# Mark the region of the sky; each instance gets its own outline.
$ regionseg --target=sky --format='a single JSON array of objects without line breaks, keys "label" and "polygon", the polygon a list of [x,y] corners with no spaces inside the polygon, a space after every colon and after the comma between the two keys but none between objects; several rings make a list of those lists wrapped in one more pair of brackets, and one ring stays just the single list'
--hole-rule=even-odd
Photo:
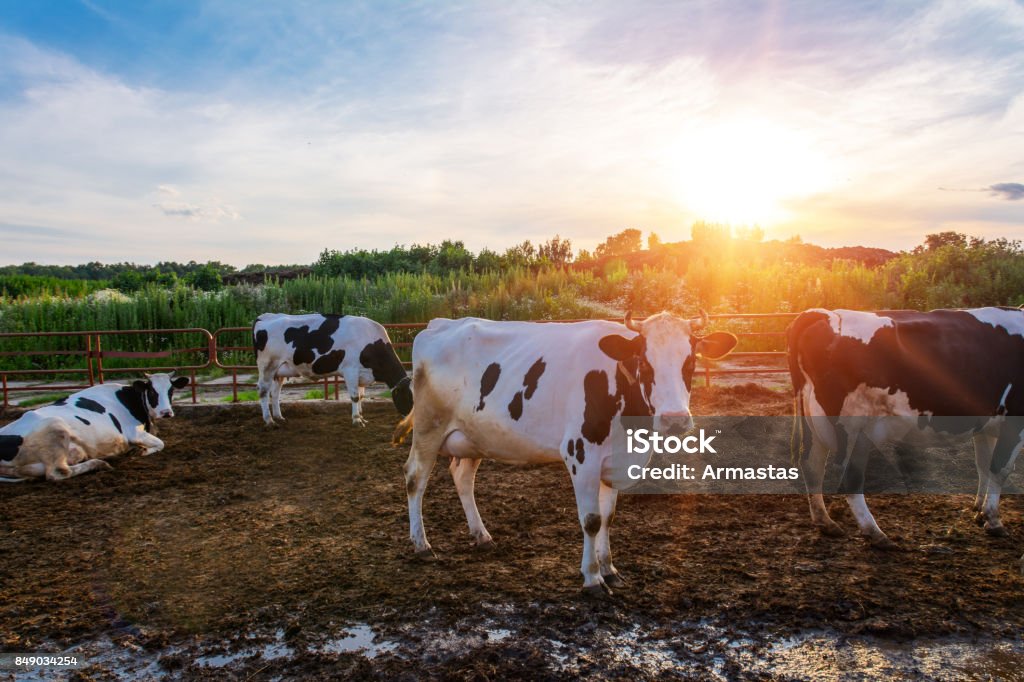
[{"label": "sky", "polygon": [[0,3],[0,263],[105,261],[218,260],[236,265],[309,263],[326,249],[374,248],[458,238],[475,251],[560,235],[587,249],[626,227],[656,232],[664,242],[688,239],[694,220],[761,225],[769,239],[800,238],[826,246],[861,245],[908,250],[933,231],[956,230],[983,237],[1024,238],[1024,4],[1010,0],[935,2],[487,2],[290,2],[39,0]]}]

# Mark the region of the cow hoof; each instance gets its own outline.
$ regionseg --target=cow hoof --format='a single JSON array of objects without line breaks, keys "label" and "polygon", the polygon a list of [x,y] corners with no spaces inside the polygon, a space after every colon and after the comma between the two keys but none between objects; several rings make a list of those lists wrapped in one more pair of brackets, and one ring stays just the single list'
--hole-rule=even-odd
[{"label": "cow hoof", "polygon": [[585,586],[581,588],[581,594],[584,598],[589,599],[605,600],[612,595],[611,589],[606,584],[602,583],[597,585]]},{"label": "cow hoof", "polygon": [[113,466],[103,460],[96,460],[100,463],[96,467],[96,469],[101,471],[104,470],[113,470]]},{"label": "cow hoof", "polygon": [[987,522],[987,516],[983,513],[985,512],[977,511],[974,517],[974,523],[980,527],[984,527]]},{"label": "cow hoof", "polygon": [[900,546],[885,535],[878,537],[873,537],[869,539],[870,544],[872,548],[883,551],[899,551]]},{"label": "cow hoof", "polygon": [[819,524],[817,527],[820,534],[826,537],[835,538],[839,538],[845,536],[845,531],[838,524],[833,521],[828,522],[823,524]]},{"label": "cow hoof", "polygon": [[610,588],[620,589],[624,588],[626,584],[624,580],[617,574],[602,575],[605,584]]},{"label": "cow hoof", "polygon": [[427,548],[415,552],[414,556],[417,560],[424,561],[433,561],[437,558],[431,548]]},{"label": "cow hoof", "polygon": [[988,536],[993,537],[1007,537],[1010,535],[1003,525],[991,527],[985,526],[985,532]]},{"label": "cow hoof", "polygon": [[269,429],[273,429],[280,428],[280,424],[272,420],[268,421],[265,421],[265,428]]},{"label": "cow hoof", "polygon": [[479,552],[486,553],[493,552],[496,548],[496,543],[491,539],[482,542],[478,542],[475,546],[474,549]]}]

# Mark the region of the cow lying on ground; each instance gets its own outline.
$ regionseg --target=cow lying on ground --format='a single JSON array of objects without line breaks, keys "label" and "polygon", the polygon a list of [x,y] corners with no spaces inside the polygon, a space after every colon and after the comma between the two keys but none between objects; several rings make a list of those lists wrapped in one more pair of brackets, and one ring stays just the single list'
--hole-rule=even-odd
[{"label": "cow lying on ground", "polygon": [[405,417],[412,408],[412,395],[409,378],[383,326],[365,317],[322,314],[290,315],[266,313],[259,316],[253,326],[253,337],[259,375],[258,388],[263,417],[266,425],[274,425],[274,418],[281,420],[280,395],[283,382],[292,376],[314,379],[340,375],[344,379],[352,405],[353,424],[365,425],[361,403],[366,386],[375,381],[385,382],[391,390],[392,399],[398,411]]},{"label": "cow lying on ground", "polygon": [[73,394],[50,405],[25,413],[17,421],[0,428],[0,481],[12,482],[41,477],[51,480],[61,480],[91,471],[111,468],[104,460],[138,447],[147,455],[163,450],[164,443],[150,432],[155,418],[173,417],[172,398],[174,390],[184,388],[190,382],[187,377],[174,378],[173,373],[148,375],[146,381],[136,381],[129,385],[111,383],[94,386]]},{"label": "cow lying on ground", "polygon": [[583,535],[582,571],[585,591],[599,593],[622,582],[612,562],[608,533],[615,511],[617,490],[609,485],[612,422],[621,416],[653,417],[657,428],[692,428],[688,394],[697,355],[719,358],[735,347],[736,337],[722,332],[699,338],[695,333],[707,323],[706,316],[689,321],[664,313],[634,324],[627,315],[625,325],[604,321],[565,323],[498,322],[477,319],[435,319],[416,338],[413,346],[415,409],[396,429],[396,444],[412,431],[412,446],[405,467],[411,539],[418,556],[432,555],[422,520],[422,497],[437,455],[451,456],[450,471],[476,543],[485,547],[493,541],[477,511],[474,494],[474,477],[483,457],[511,463],[562,462],[572,478]]},{"label": "cow lying on ground", "polygon": [[[1024,428],[1024,312],[1018,309],[990,307],[968,310],[866,312],[816,309],[803,312],[787,330],[789,364],[796,398],[796,417],[794,439],[809,496],[811,519],[825,535],[842,535],[842,529],[828,516],[821,493],[825,460],[830,450],[845,458],[847,490],[861,490],[871,441],[878,443],[902,438],[918,430],[973,436],[979,483],[974,505],[977,520],[992,535],[1006,534],[997,512],[1000,493],[1022,443]],[[852,492],[846,497],[862,534],[880,549],[895,546],[878,527],[861,493]],[[904,417],[896,420],[864,420],[857,417]]]}]

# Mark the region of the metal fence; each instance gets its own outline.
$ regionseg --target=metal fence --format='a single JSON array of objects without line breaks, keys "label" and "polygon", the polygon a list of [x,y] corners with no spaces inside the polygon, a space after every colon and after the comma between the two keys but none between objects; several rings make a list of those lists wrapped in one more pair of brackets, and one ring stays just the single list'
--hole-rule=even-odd
[{"label": "metal fence", "polygon": [[[196,404],[199,390],[223,390],[230,385],[233,401],[238,402],[240,388],[250,388],[257,385],[245,377],[257,371],[256,365],[237,362],[239,356],[255,361],[251,340],[252,327],[225,327],[212,332],[201,328],[56,332],[37,333],[31,332],[0,333],[0,359],[19,357],[41,358],[63,357],[81,361],[68,367],[0,370],[0,384],[4,408],[9,406],[10,394],[20,392],[73,391],[104,383],[109,377],[174,370],[191,378],[191,401]],[[714,376],[779,374],[789,372],[781,363],[786,353],[781,350],[732,352],[729,356],[730,366],[700,359],[697,370],[709,387]],[[413,339],[428,323],[393,323],[384,325],[406,367],[411,367],[409,357]],[[164,350],[144,351],[117,350],[116,338],[139,335],[170,337],[173,347]],[[63,338],[76,347],[63,350],[42,349],[4,350],[4,341],[28,338]],[[796,313],[769,313],[765,314],[719,314],[709,316],[713,322],[748,324],[776,320],[792,320]],[[332,384],[336,401],[340,396],[341,378],[336,376],[317,381],[290,385],[323,387],[323,399],[330,399]],[[752,331],[744,329],[733,331],[740,340],[781,339],[786,333],[780,330]],[[105,367],[104,360],[114,358],[140,360],[128,367]],[[230,373],[231,383],[219,378],[197,383],[197,373],[215,371],[226,378]],[[579,322],[583,320],[542,320],[551,323]],[[165,360],[161,365],[147,365],[144,360]],[[58,379],[55,383],[40,383],[48,377]],[[79,379],[68,383],[67,377]]]}]

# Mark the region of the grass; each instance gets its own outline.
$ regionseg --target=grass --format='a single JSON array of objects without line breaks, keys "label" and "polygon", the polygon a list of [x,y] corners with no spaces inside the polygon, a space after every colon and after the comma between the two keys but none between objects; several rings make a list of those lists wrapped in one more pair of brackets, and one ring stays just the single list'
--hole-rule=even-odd
[{"label": "grass", "polygon": [[322,389],[313,389],[308,391],[304,394],[303,399],[308,400],[320,400],[324,399],[324,393]]},{"label": "grass", "polygon": [[66,397],[70,395],[70,393],[54,393],[52,394],[48,394],[26,398],[17,403],[17,407],[31,407],[45,404],[49,404]]},{"label": "grass", "polygon": [[[259,400],[259,395],[257,390],[252,390],[248,391],[238,391],[238,402],[255,402]],[[226,396],[220,399],[220,402],[230,403],[234,401],[232,396]]]}]

